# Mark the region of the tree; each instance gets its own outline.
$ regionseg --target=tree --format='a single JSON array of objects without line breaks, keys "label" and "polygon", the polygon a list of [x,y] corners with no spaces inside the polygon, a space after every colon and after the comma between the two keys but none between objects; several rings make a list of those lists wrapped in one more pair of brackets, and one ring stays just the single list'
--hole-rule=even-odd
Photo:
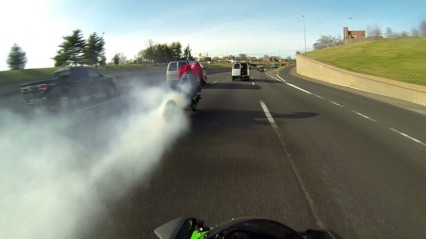
[{"label": "tree", "polygon": [[85,46],[84,51],[84,60],[85,64],[98,66],[99,65],[101,61],[105,51],[104,47],[105,43],[103,37],[98,36],[95,31],[94,33],[90,35]]},{"label": "tree", "polygon": [[419,35],[422,37],[426,37],[426,20],[424,20],[420,23],[419,28]]},{"label": "tree", "polygon": [[61,45],[59,45],[60,49],[57,51],[57,55],[53,58],[55,61],[55,66],[59,66],[80,65],[84,64],[85,60],[84,53],[86,42],[83,37],[81,30],[77,29],[73,31],[72,35],[63,37],[64,41]]},{"label": "tree", "polygon": [[409,37],[409,33],[407,31],[403,31],[403,32],[399,34],[398,38],[408,38]]},{"label": "tree", "polygon": [[371,37],[377,36],[381,36],[382,34],[382,32],[380,26],[377,24],[375,24],[371,26],[369,25],[367,26],[368,36],[373,36]]},{"label": "tree", "polygon": [[125,53],[120,53],[118,54],[119,58],[119,64],[121,65],[122,64],[126,64],[127,62],[127,57],[123,54]]},{"label": "tree", "polygon": [[246,61],[248,58],[247,54],[241,53],[240,52],[239,57],[240,61]]},{"label": "tree", "polygon": [[386,30],[386,37],[389,38],[393,38],[394,36],[392,29],[389,27],[387,27]]},{"label": "tree", "polygon": [[182,59],[182,46],[180,42],[174,42],[170,45],[171,51],[171,59],[174,60],[178,60]]},{"label": "tree", "polygon": [[331,47],[344,44],[343,43],[343,40],[339,37],[337,37],[329,35],[321,35],[321,36],[313,45],[314,49],[316,50],[324,48]]},{"label": "tree", "polygon": [[106,66],[106,62],[107,60],[105,56],[106,55],[102,55],[100,58],[99,65],[102,66]]},{"label": "tree", "polygon": [[193,56],[191,54],[191,50],[189,44],[188,45],[184,50],[184,59],[189,60],[194,60]]},{"label": "tree", "polygon": [[117,53],[113,56],[112,61],[114,65],[119,65],[120,63],[120,57],[119,53]]},{"label": "tree", "polygon": [[26,53],[15,43],[12,47],[8,56],[7,63],[10,69],[15,70],[20,69],[24,69],[27,62]]},{"label": "tree", "polygon": [[417,28],[413,27],[412,29],[411,27],[411,36],[414,37],[419,37],[420,33],[419,35],[419,30]]},{"label": "tree", "polygon": [[145,60],[144,55],[144,51],[142,50],[140,50],[135,57],[135,60],[137,64],[140,64]]}]

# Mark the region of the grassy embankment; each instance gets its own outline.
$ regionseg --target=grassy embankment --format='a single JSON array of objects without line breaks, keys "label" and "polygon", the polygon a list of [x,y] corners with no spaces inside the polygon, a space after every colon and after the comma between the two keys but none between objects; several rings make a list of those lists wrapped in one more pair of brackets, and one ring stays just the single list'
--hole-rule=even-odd
[{"label": "grassy embankment", "polygon": [[426,85],[426,38],[409,38],[407,39],[387,40],[359,43],[334,47],[308,52],[306,55],[311,58],[337,67],[356,72],[402,81],[413,84]]}]

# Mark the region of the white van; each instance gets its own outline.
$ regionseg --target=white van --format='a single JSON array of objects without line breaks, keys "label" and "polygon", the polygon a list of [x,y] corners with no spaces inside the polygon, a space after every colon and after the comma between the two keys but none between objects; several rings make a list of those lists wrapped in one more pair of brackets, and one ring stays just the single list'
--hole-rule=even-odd
[{"label": "white van", "polygon": [[250,79],[249,74],[249,67],[248,63],[243,62],[241,63],[235,63],[232,68],[232,79],[233,81],[238,78],[243,80],[247,80],[248,81]]}]

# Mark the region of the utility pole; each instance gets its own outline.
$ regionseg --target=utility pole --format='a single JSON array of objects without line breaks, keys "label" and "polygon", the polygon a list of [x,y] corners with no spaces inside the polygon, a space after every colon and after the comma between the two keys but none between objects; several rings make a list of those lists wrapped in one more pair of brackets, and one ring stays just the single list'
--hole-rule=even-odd
[{"label": "utility pole", "polygon": [[303,19],[304,29],[304,40],[305,52],[305,54],[307,50],[306,45],[306,30],[305,23],[305,19],[304,15],[302,15]]}]

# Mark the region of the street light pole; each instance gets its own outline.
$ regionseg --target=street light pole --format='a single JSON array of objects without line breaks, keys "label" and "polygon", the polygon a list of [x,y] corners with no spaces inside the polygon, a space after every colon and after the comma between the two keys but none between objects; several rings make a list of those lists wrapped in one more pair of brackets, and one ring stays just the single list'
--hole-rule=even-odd
[{"label": "street light pole", "polygon": [[304,15],[302,15],[303,19],[304,29],[304,40],[305,52],[305,54],[307,50],[306,47],[306,30],[305,23],[305,19]]}]

